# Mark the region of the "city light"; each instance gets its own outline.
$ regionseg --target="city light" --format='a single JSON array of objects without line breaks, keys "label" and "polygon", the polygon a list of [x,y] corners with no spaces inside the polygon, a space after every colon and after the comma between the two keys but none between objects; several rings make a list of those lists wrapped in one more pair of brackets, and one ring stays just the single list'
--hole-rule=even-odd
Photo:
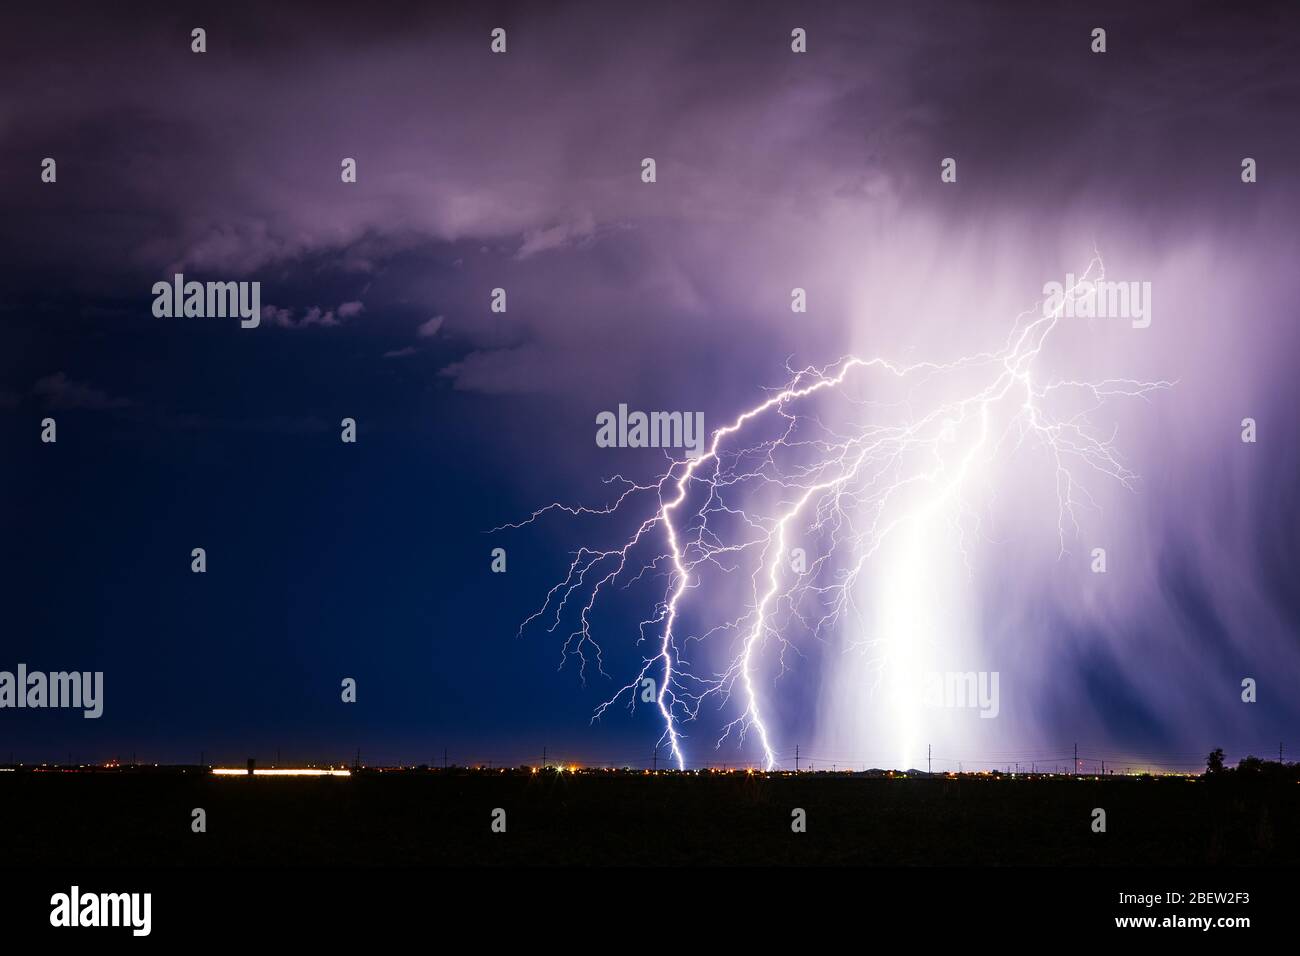
[{"label": "city light", "polygon": [[[251,775],[260,776],[326,776],[347,777],[351,776],[351,771],[346,769],[283,768],[277,769],[254,769]],[[249,776],[249,770],[242,768],[212,768],[213,775],[240,776]]]}]

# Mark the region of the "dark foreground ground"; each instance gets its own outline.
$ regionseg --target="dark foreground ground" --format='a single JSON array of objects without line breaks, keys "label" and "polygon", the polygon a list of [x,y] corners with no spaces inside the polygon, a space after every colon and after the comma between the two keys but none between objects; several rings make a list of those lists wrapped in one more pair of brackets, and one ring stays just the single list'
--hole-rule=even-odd
[{"label": "dark foreground ground", "polygon": [[[198,772],[94,774],[0,773],[0,819],[5,824],[5,866],[255,864],[595,864],[1142,865],[1292,865],[1300,862],[1300,785],[1288,781],[1156,779],[877,779],[842,776],[650,775],[592,773],[384,772],[334,779],[213,777]],[[207,811],[207,833],[191,832],[191,812],[198,806]],[[791,832],[792,809],[807,813],[807,833]],[[491,832],[493,809],[506,810],[506,833]],[[1093,809],[1106,810],[1107,833],[1092,832]]]}]

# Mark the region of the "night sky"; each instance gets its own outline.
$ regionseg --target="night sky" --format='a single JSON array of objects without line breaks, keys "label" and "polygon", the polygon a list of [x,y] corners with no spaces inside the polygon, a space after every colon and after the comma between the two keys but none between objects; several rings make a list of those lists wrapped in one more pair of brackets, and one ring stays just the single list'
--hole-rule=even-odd
[{"label": "night sky", "polygon": [[[0,760],[163,761],[352,760],[529,762],[547,751],[584,762],[647,763],[663,728],[650,707],[591,714],[638,667],[636,589],[615,593],[595,615],[612,678],[580,674],[559,633],[519,629],[585,542],[612,544],[644,515],[595,520],[553,515],[517,531],[488,533],[552,501],[602,506],[614,472],[647,481],[664,467],[661,450],[596,448],[594,415],[618,407],[701,410],[713,429],[803,368],[852,353],[938,359],[1001,344],[1013,319],[1099,250],[1109,275],[1153,283],[1153,323],[1075,326],[1056,372],[1177,382],[1103,420],[1141,480],[1133,491],[1100,484],[1063,557],[1037,535],[1057,522],[1016,491],[995,498],[966,603],[982,651],[960,667],[1002,673],[1002,716],[934,752],[982,765],[1061,760],[1072,744],[1117,763],[1196,767],[1214,745],[1234,756],[1300,749],[1297,427],[1300,14],[1288,3],[1074,4],[764,4],[701,4],[292,5],[50,4],[8,13],[0,37],[0,373],[1,669],[103,670],[106,712],[0,711]],[[891,760],[890,726],[825,727],[840,649],[814,642],[783,677],[761,676],[779,714],[780,747],[850,763]],[[263,321],[253,330],[230,318],[155,318],[151,286],[178,271],[193,280],[260,280]],[[713,749],[724,714],[691,727],[694,763],[753,762],[753,739]],[[1085,573],[1089,550],[1102,542],[1111,556],[1106,578]],[[507,548],[508,573],[490,572],[491,548]],[[1242,678],[1259,680],[1258,703],[1240,702]],[[1259,182],[1241,183],[1241,158],[1258,160]],[[958,182],[940,182],[942,158],[957,157]],[[790,312],[794,286],[808,289],[808,313]],[[490,52],[492,28],[508,30],[508,53]],[[357,679],[358,703],[340,702],[342,678]],[[1245,416],[1260,423],[1257,444],[1239,440]],[[808,53],[790,51],[794,26],[808,30]],[[342,418],[357,419],[357,443],[339,441]],[[342,158],[357,159],[358,182],[340,182]],[[39,441],[44,417],[57,419],[57,444]],[[1106,54],[1088,49],[1095,26],[1108,30]],[[494,287],[508,289],[508,312],[489,310]],[[208,572],[190,573],[194,547],[207,549]],[[207,53],[190,52],[192,28],[207,30]],[[40,181],[42,158],[57,159],[57,183]],[[657,183],[639,178],[645,156],[657,158]]]}]

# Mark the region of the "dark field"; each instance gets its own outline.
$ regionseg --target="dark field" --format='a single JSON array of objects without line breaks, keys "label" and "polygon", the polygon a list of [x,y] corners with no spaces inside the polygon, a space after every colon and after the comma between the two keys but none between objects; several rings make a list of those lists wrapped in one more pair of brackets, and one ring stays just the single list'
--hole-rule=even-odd
[{"label": "dark field", "polygon": [[[0,816],[6,823],[5,865],[412,864],[957,864],[1182,865],[1293,864],[1300,861],[1300,786],[1286,781],[1153,779],[883,779],[828,775],[774,776],[587,773],[385,772],[335,779],[214,777],[192,773],[17,773],[0,775]],[[799,806],[807,811],[807,833],[791,833],[791,810]],[[498,806],[507,812],[507,833],[491,833],[491,813]],[[1091,832],[1092,808],[1106,809],[1108,833]],[[191,833],[191,810],[206,809],[208,832]]]}]

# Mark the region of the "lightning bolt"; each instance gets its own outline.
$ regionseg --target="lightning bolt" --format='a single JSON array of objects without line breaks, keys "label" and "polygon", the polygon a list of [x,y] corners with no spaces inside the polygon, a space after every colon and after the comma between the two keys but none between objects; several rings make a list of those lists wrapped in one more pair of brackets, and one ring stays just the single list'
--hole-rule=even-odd
[{"label": "lightning bolt", "polygon": [[[539,608],[520,624],[519,635],[541,620],[553,634],[576,606],[576,620],[562,645],[560,666],[577,657],[583,683],[590,665],[606,678],[601,647],[593,635],[591,616],[601,595],[614,586],[630,587],[648,574],[667,576],[663,596],[638,626],[637,644],[653,647],[634,677],[594,710],[593,722],[622,699],[634,711],[640,691],[651,681],[663,731],[657,745],[667,745],[678,769],[686,769],[683,726],[696,719],[707,701],[724,708],[738,692],[741,702],[717,741],[755,734],[769,771],[779,760],[758,682],[759,658],[770,641],[779,646],[780,677],[789,655],[799,653],[789,634],[800,629],[818,639],[846,615],[860,616],[853,599],[856,584],[883,544],[906,525],[921,526],[956,504],[961,519],[951,521],[964,558],[967,522],[979,520],[964,492],[977,468],[1034,442],[1048,455],[1054,479],[1060,556],[1071,533],[1078,534],[1078,509],[1096,505],[1076,471],[1094,471],[1131,489],[1137,476],[1122,463],[1111,436],[1097,434],[1088,416],[1114,398],[1144,399],[1174,382],[1037,380],[1034,368],[1068,304],[1091,292],[1105,270],[1096,252],[1084,272],[1051,309],[1036,306],[1017,317],[1001,348],[940,363],[926,361],[907,364],[850,355],[826,366],[790,369],[787,383],[712,433],[707,448],[693,457],[670,459],[663,473],[642,483],[617,475],[605,480],[618,489],[613,501],[599,509],[552,502],[520,521],[492,529],[501,532],[531,524],[549,513],[604,517],[643,507],[636,529],[610,548],[581,548]],[[680,638],[682,612],[706,565],[731,574],[753,555],[753,569],[744,611],[698,635]],[[733,635],[728,663],[719,673],[695,673],[685,647],[729,633]],[[817,559],[805,567],[791,567],[787,553],[795,528],[827,541]],[[810,405],[835,396],[855,411],[852,420],[832,429]],[[849,390],[873,384],[872,376],[905,389],[900,402],[857,399]],[[1081,399],[1084,406],[1058,418],[1048,409],[1051,399],[1067,395]],[[961,398],[927,399],[926,389],[953,382]]]}]

